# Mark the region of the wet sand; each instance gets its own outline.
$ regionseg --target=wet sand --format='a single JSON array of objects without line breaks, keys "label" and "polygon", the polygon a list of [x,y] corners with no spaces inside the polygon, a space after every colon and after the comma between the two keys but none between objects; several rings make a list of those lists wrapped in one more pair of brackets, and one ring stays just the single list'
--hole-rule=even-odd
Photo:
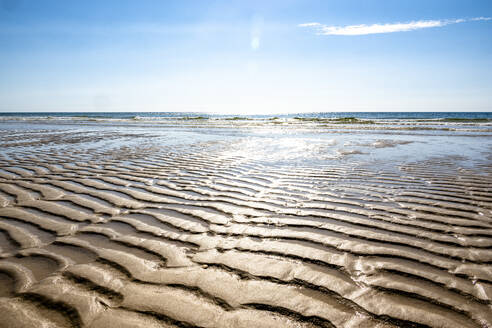
[{"label": "wet sand", "polygon": [[[285,152],[280,145],[268,146],[283,155],[278,158],[257,139],[242,138],[167,144],[155,142],[156,136],[122,131],[21,130],[0,130],[3,152],[0,157],[0,327],[492,327],[492,169],[490,157],[478,160],[465,168],[455,154],[412,161],[365,162],[354,160],[366,151],[333,152],[339,157],[320,157],[322,148],[303,143],[317,160],[299,162],[285,154],[296,155],[290,147]],[[367,149],[410,147],[419,140],[368,143]],[[337,148],[337,142],[322,144]]]}]

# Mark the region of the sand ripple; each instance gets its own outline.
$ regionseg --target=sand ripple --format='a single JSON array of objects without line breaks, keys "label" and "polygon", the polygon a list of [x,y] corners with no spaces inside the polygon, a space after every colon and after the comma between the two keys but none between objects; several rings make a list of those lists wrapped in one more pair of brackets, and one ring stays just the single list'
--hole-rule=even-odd
[{"label": "sand ripple", "polygon": [[[492,179],[490,167],[481,167],[480,172],[453,167],[453,159],[406,164],[387,171],[345,163],[321,166],[268,166],[260,161],[202,146],[194,148],[166,147],[96,149],[53,148],[36,151],[13,151],[0,159],[0,326],[5,327],[439,327],[492,327]],[[82,142],[95,137],[81,133],[69,136]],[[25,143],[22,137],[13,135],[10,142]]]}]

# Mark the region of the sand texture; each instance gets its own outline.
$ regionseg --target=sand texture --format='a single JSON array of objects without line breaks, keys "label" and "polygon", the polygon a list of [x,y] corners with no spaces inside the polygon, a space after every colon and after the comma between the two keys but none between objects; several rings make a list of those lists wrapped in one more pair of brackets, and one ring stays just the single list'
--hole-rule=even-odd
[{"label": "sand texture", "polygon": [[87,141],[139,138],[130,134],[55,133],[46,141],[46,132],[16,134],[8,130],[2,134],[3,149],[10,150],[0,157],[0,327],[382,327],[492,327],[492,169],[487,163],[469,169],[457,167],[452,157],[394,164],[385,167],[356,165],[349,161],[328,162],[324,165],[269,165],[260,157],[232,151],[227,143],[205,142],[188,145],[159,146],[143,143],[139,146],[81,147]]}]

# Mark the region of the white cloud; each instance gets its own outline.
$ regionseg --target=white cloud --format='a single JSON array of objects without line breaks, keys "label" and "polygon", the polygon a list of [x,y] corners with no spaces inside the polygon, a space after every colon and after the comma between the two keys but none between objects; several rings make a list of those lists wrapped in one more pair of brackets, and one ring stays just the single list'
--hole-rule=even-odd
[{"label": "white cloud", "polygon": [[470,19],[472,21],[487,21],[492,20],[492,17],[478,17]]},{"label": "white cloud", "polygon": [[330,26],[314,22],[299,24],[298,27],[314,27],[318,34],[323,35],[346,35],[350,36],[388,33],[410,31],[427,28],[438,27],[471,21],[487,21],[492,19],[491,17],[475,17],[477,18],[465,19],[443,20],[425,20],[413,21],[405,23],[397,23],[375,24],[369,25],[363,24],[359,25],[337,26]]},{"label": "white cloud", "polygon": [[300,27],[310,27],[321,26],[321,24],[316,22],[312,22],[310,23],[306,23],[297,25]]}]

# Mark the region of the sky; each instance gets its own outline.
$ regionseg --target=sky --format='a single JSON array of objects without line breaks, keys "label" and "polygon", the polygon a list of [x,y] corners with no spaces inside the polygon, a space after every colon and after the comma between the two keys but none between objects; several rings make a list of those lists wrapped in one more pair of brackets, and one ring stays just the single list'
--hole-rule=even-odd
[{"label": "sky", "polygon": [[350,0],[212,1],[108,0],[104,1],[0,0],[0,111],[52,112],[129,111],[202,112],[238,114],[257,114],[344,111],[492,111],[492,1],[488,0]]}]

